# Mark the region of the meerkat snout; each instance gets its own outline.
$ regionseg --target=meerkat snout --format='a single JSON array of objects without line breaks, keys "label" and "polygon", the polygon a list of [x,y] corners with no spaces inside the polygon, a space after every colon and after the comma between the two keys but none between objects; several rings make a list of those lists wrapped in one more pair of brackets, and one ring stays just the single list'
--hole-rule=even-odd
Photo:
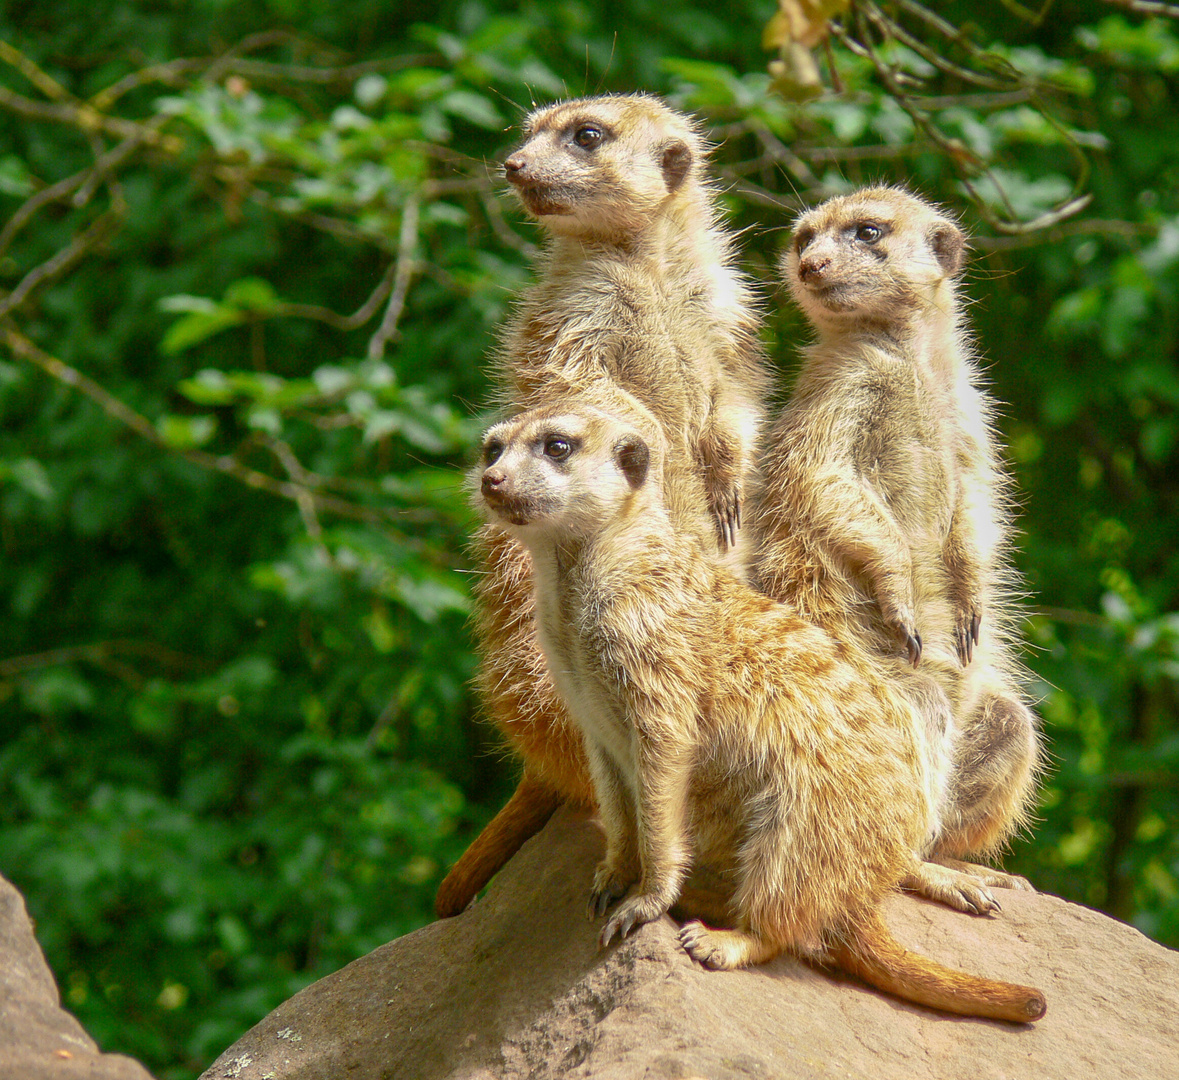
[{"label": "meerkat snout", "polygon": [[521,153],[517,152],[504,161],[503,166],[505,177],[511,183],[518,184],[522,182],[523,178],[522,174],[527,167],[527,160]]},{"label": "meerkat snout", "polygon": [[530,152],[527,144],[516,149],[503,163],[504,178],[519,189],[532,183],[536,183],[540,178],[540,170],[535,153]]},{"label": "meerkat snout", "polygon": [[489,503],[503,498],[503,491],[508,478],[506,473],[503,469],[493,465],[484,470],[481,480],[481,494]]},{"label": "meerkat snout", "polygon": [[803,256],[798,262],[798,276],[805,283],[814,283],[820,281],[831,264],[830,256],[817,253]]}]

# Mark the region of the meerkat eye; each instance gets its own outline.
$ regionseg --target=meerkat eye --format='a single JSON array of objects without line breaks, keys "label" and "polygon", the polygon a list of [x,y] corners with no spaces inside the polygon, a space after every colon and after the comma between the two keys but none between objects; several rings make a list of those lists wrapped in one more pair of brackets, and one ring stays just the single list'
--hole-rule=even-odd
[{"label": "meerkat eye", "polygon": [[804,228],[797,233],[795,239],[795,249],[800,252],[806,249],[810,244],[814,238],[814,230],[808,228]]},{"label": "meerkat eye", "polygon": [[599,145],[603,138],[603,132],[599,127],[587,124],[578,128],[574,135],[574,142],[583,149],[592,149]]},{"label": "meerkat eye", "polygon": [[504,449],[504,444],[498,440],[489,440],[484,448],[484,461],[486,465],[490,465],[496,462],[502,454]]},{"label": "meerkat eye", "polygon": [[569,457],[573,450],[573,446],[569,439],[559,436],[549,436],[544,442],[544,454],[557,462],[563,461]]},{"label": "meerkat eye", "polygon": [[880,226],[870,223],[864,223],[859,226],[856,232],[856,239],[867,244],[872,244],[878,241],[883,235],[883,231]]}]

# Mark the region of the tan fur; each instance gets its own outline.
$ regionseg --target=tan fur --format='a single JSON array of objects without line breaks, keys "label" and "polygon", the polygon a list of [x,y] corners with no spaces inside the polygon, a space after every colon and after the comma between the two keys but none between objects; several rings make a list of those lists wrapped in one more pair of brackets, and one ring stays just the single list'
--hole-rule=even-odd
[{"label": "tan fur", "polygon": [[913,701],[919,701],[931,731],[944,730],[947,791],[929,857],[908,885],[957,908],[980,913],[999,908],[987,885],[1028,887],[1026,881],[949,858],[975,851],[990,856],[1027,820],[1040,760],[1035,721],[1022,695],[1023,674],[1017,662],[1009,484],[995,450],[993,400],[985,393],[954,282],[966,247],[962,232],[944,213],[899,188],[871,188],[825,203],[800,217],[782,267],[793,296],[819,333],[808,350],[791,399],[771,433],[758,521],[762,542],[756,577],[767,594],[790,603],[838,637],[882,658]]},{"label": "tan fur", "polygon": [[635,401],[620,418],[574,401],[538,409],[492,428],[485,439],[480,494],[494,517],[528,547],[533,559],[540,641],[553,679],[583,736],[607,842],[606,856],[596,873],[589,908],[599,915],[620,898],[601,934],[602,945],[671,909],[694,861],[712,869],[729,891],[737,927],[719,931],[691,921],[680,934],[690,955],[711,968],[733,968],[767,960],[785,950],[817,962],[832,962],[905,999],[957,1012],[1017,1021],[1037,1020],[1046,1007],[1039,991],[951,971],[897,946],[878,915],[881,900],[913,866],[913,851],[927,836],[938,794],[928,783],[935,772],[915,708],[876,674],[869,659],[738,579],[699,535],[676,528],[667,500],[667,450],[658,421]]},{"label": "tan fur", "polygon": [[[704,172],[709,149],[690,120],[651,96],[634,95],[576,100],[536,110],[524,123],[524,143],[505,161],[505,173],[526,208],[550,235],[535,284],[526,292],[504,336],[500,359],[503,376],[502,405],[508,415],[577,393],[608,403],[615,391],[630,392],[652,409],[667,434],[678,478],[673,491],[678,526],[705,535],[739,566],[746,558],[738,541],[742,504],[751,485],[762,400],[767,387],[757,337],[758,319],[748,287],[733,266],[730,235],[719,225],[714,197]],[[592,790],[576,734],[545,673],[535,636],[530,565],[526,551],[494,524],[480,534],[485,569],[478,583],[476,629],[482,660],[479,685],[488,715],[523,759],[527,788],[590,805]],[[493,823],[443,883],[435,908],[442,917],[460,912],[524,838]]]}]

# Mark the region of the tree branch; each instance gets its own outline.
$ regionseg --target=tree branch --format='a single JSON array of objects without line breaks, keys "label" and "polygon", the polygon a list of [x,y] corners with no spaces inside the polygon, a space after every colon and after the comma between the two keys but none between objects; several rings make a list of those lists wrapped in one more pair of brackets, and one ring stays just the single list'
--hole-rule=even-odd
[{"label": "tree branch", "polygon": [[367,353],[368,359],[379,359],[383,357],[385,348],[395,335],[407,296],[409,285],[417,266],[415,255],[418,238],[420,204],[418,195],[414,194],[408,197],[403,208],[395,275],[392,290],[382,323],[369,342]]},{"label": "tree branch", "polygon": [[346,518],[384,527],[403,515],[392,509],[367,507],[317,492],[309,492],[305,486],[289,481],[282,481],[244,465],[231,455],[215,455],[199,449],[178,449],[165,441],[151,422],[83,373],[42,350],[9,323],[0,328],[0,336],[13,354],[32,363],[52,378],[90,398],[106,413],[158,448],[182,458],[197,466],[229,476],[250,487],[299,503],[309,493],[316,508]]}]

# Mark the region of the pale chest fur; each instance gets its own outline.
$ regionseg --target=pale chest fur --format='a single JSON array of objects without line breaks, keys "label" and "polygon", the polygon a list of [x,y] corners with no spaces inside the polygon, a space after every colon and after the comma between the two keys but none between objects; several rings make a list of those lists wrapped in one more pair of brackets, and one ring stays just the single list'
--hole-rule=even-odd
[{"label": "pale chest fur", "polygon": [[533,552],[536,593],[536,613],[538,636],[551,677],[584,738],[599,745],[616,764],[633,788],[636,784],[637,766],[633,726],[628,723],[616,687],[627,674],[601,652],[592,615],[585,610],[587,587],[582,568],[569,565],[556,550],[549,552]]}]

